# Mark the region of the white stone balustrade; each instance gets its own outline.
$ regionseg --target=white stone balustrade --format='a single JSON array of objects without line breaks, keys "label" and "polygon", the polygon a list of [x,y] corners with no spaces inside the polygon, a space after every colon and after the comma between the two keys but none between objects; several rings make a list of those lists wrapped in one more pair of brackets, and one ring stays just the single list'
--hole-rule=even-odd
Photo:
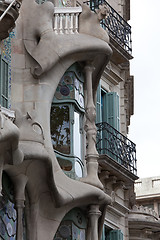
[{"label": "white stone balustrade", "polygon": [[74,34],[78,33],[78,21],[79,15],[82,11],[82,9],[79,5],[79,7],[65,7],[61,8],[59,7],[55,7],[54,16],[54,28],[53,28],[55,33],[58,34]]}]

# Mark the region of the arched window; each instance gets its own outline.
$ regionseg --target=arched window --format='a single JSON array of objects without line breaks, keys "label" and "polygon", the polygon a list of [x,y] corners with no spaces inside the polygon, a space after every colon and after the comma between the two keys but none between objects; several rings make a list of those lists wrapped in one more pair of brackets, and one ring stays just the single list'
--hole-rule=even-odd
[{"label": "arched window", "polygon": [[83,87],[84,81],[84,77],[81,65],[79,63],[75,63],[67,70],[60,81],[55,94],[51,108],[50,123],[51,121],[51,136],[53,147],[55,150],[59,163],[61,167],[68,176],[72,178],[78,178],[83,176],[83,160],[82,162],[84,152],[83,149],[83,128],[84,106],[84,92]]},{"label": "arched window", "polygon": [[15,240],[16,238],[16,230],[17,216],[16,211],[14,207],[13,196],[13,186],[11,181],[7,175],[8,174],[3,173],[2,182],[2,195],[0,198],[0,239],[7,240]]},{"label": "arched window", "polygon": [[69,212],[66,215],[63,219],[59,227],[55,236],[54,240],[67,240],[65,239],[72,240],[86,240],[86,234],[87,222],[87,218],[84,213],[80,208],[76,208],[74,209],[73,209]]}]

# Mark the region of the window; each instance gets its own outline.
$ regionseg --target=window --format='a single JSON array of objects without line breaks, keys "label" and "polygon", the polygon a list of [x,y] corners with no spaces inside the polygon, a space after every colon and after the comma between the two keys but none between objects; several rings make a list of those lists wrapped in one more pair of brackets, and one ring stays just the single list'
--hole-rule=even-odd
[{"label": "window", "polygon": [[8,64],[6,60],[4,60],[0,55],[0,103],[2,106],[7,108],[8,106]]},{"label": "window", "polygon": [[54,238],[54,240],[66,239],[71,240],[76,240],[80,239],[82,240],[86,240],[86,235],[87,221],[87,217],[83,211],[79,208],[74,208],[66,214],[61,223],[58,229]]},{"label": "window", "polygon": [[82,145],[83,137],[83,133],[82,129],[84,113],[84,99],[83,86],[84,78],[81,67],[77,62],[69,68],[63,76],[59,84],[55,93],[51,108],[50,120],[51,130],[51,136],[53,147],[55,150],[57,157],[59,163],[66,175],[72,178],[79,178],[83,176],[83,163],[82,159],[83,151],[83,143]]},{"label": "window", "polygon": [[13,195],[13,186],[10,180],[6,174],[3,174],[2,183],[2,193],[3,195],[1,199],[0,197],[0,239],[11,240],[15,240],[16,238],[16,230],[17,216],[15,208],[14,210]]},{"label": "window", "polygon": [[113,230],[109,231],[109,232],[106,237],[105,240],[123,240],[123,232],[122,234],[121,230],[117,229],[119,230]]},{"label": "window", "polygon": [[123,234],[121,230],[119,229],[114,230],[109,228],[106,227],[108,226],[104,226],[103,229],[102,237],[101,240],[123,240]]},{"label": "window", "polygon": [[119,97],[117,93],[115,92],[108,92],[101,88],[100,87],[100,83],[97,90],[97,106],[96,110],[97,116],[97,120],[96,118],[97,123],[102,123],[103,127],[102,129],[100,126],[101,131],[99,131],[98,139],[102,140],[98,141],[97,148],[100,149],[100,153],[102,154],[106,154],[115,160],[120,162],[120,161],[116,155],[119,155],[116,153],[119,153],[119,149],[117,147],[117,140],[119,133],[120,124],[119,111]]},{"label": "window", "polygon": [[87,221],[87,217],[83,211],[79,208],[74,208],[66,214],[61,223],[58,229],[54,238],[54,240],[66,239],[71,240],[86,240],[86,235]]},{"label": "window", "polygon": [[51,111],[51,135],[52,143],[54,147],[54,149],[62,153],[70,154],[70,132],[69,111],[69,107],[66,105],[60,105],[60,106],[52,104]]},{"label": "window", "polygon": [[97,90],[97,107],[96,111],[97,113],[97,117],[96,122],[106,122],[119,131],[120,127],[119,107],[119,97],[117,93],[115,92],[108,92],[101,88],[100,87],[100,83]]}]

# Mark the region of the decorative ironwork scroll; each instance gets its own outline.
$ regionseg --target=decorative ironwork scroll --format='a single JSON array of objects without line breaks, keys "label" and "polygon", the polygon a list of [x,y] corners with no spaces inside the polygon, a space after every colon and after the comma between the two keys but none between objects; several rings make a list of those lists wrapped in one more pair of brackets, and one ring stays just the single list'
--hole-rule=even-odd
[{"label": "decorative ironwork scroll", "polygon": [[126,137],[106,122],[104,122],[96,124],[97,128],[97,149],[100,155],[101,154],[105,154],[115,160],[121,165],[128,169],[128,170],[134,174],[137,174],[136,159],[136,145]]},{"label": "decorative ironwork scroll", "polygon": [[92,0],[83,2],[90,6],[91,10],[96,11],[96,9],[99,9],[101,5],[103,5],[107,6],[108,10],[108,14],[106,18],[101,20],[101,24],[104,29],[108,29],[109,35],[123,48],[130,54],[132,53],[132,49],[131,30],[131,26],[108,4],[107,1],[103,0]]}]

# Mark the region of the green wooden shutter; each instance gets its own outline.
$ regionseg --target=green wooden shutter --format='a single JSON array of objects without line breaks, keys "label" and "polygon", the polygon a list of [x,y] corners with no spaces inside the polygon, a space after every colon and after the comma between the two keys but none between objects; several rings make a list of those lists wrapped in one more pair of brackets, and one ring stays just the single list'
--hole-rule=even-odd
[{"label": "green wooden shutter", "polygon": [[122,234],[121,230],[113,230],[109,232],[109,238],[108,236],[107,240],[123,240],[123,232]]},{"label": "green wooden shutter", "polygon": [[8,64],[0,55],[0,103],[2,106],[7,108],[8,106]]},{"label": "green wooden shutter", "polygon": [[96,112],[96,123],[100,123],[102,121],[101,112],[101,84],[99,83],[97,90],[97,97]]},{"label": "green wooden shutter", "polygon": [[105,121],[111,125],[113,127],[119,131],[120,126],[119,109],[119,97],[117,93],[115,92],[108,92],[110,93],[106,93],[106,103],[107,101],[106,108]]},{"label": "green wooden shutter", "polygon": [[105,226],[103,224],[102,237],[101,235],[101,240],[105,240]]}]

